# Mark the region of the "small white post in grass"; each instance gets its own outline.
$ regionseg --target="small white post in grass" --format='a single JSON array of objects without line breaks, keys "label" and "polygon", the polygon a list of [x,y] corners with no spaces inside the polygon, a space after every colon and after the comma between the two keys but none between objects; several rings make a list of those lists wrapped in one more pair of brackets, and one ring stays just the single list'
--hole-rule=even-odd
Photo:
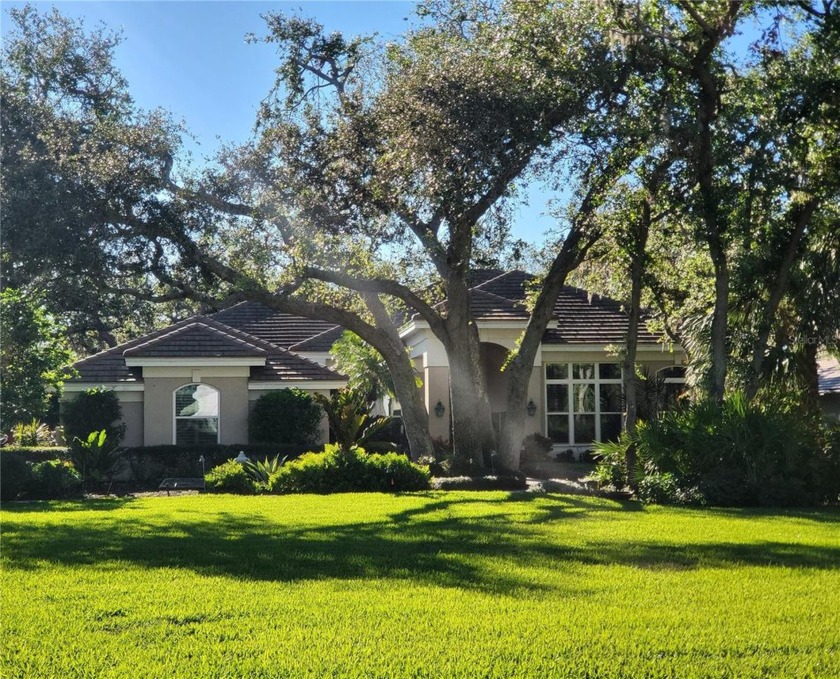
[{"label": "small white post in grass", "polygon": [[202,454],[199,458],[199,462],[201,463],[202,469],[202,477],[204,488],[205,491],[206,489],[206,481],[205,462],[205,458]]}]

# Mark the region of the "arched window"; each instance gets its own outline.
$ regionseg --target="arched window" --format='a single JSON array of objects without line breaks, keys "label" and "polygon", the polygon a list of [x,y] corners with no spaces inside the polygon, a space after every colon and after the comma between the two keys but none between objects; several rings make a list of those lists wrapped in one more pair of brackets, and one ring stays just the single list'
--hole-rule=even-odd
[{"label": "arched window", "polygon": [[179,388],[174,393],[175,437],[175,445],[198,445],[215,444],[219,442],[219,391],[213,387],[205,384],[190,384]]}]

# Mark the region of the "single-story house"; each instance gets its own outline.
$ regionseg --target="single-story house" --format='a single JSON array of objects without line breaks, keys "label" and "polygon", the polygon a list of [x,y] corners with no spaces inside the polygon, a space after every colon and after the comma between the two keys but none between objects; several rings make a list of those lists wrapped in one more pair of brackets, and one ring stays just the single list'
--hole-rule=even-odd
[{"label": "single-story house", "polygon": [[[331,368],[330,349],[343,330],[338,326],[274,311],[256,303],[243,302],[217,313],[194,317],[77,362],[78,377],[65,384],[65,399],[92,386],[113,388],[121,400],[126,428],[126,446],[219,442],[223,444],[247,443],[249,413],[259,395],[271,390],[292,387],[326,394],[347,384],[344,377]],[[566,286],[559,297],[536,358],[530,382],[526,432],[550,436],[558,449],[585,449],[595,440],[607,439],[620,431],[622,418],[621,367],[614,350],[625,341],[627,314],[619,302]],[[504,376],[499,372],[508,351],[513,348],[527,321],[526,286],[532,276],[520,271],[483,270],[475,273],[471,290],[473,315],[478,326],[494,424],[500,427],[505,417]],[[449,370],[445,350],[424,321],[415,314],[400,330],[423,386],[432,438],[450,439]],[[639,331],[638,362],[676,388],[684,382],[683,353],[643,327]]]}]

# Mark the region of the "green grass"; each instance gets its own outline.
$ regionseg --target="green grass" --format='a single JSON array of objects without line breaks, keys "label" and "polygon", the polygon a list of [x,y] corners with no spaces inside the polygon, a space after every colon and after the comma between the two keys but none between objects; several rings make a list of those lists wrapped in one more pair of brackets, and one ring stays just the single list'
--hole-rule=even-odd
[{"label": "green grass", "polygon": [[773,512],[648,508],[603,500],[499,492],[263,497],[204,496],[18,505],[2,510],[2,677],[361,677],[840,677],[840,514],[839,510]]}]

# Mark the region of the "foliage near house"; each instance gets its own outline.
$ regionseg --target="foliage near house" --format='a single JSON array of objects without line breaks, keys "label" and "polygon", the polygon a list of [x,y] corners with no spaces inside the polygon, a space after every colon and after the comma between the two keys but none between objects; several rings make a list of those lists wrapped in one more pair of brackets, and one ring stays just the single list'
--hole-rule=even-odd
[{"label": "foliage near house", "polygon": [[62,418],[65,440],[71,445],[77,438],[84,442],[92,432],[105,431],[107,439],[117,446],[125,434],[126,426],[122,421],[122,410],[118,396],[113,390],[102,387],[97,387],[82,391],[62,405]]},{"label": "foliage near house", "polygon": [[247,473],[242,464],[234,460],[229,460],[207,472],[205,477],[206,489],[212,492],[253,494],[258,491],[257,482]]},{"label": "foliage near house", "polygon": [[595,449],[601,457],[595,476],[605,483],[620,487],[630,484],[626,462],[626,449],[633,445],[638,457],[634,480],[641,498],[656,503],[682,502],[729,506],[791,506],[836,502],[840,495],[840,439],[829,425],[821,423],[818,416],[786,403],[780,397],[760,402],[749,401],[741,392],[726,397],[722,404],[704,401],[663,413],[656,419],[640,423],[634,433],[624,433],[618,442],[596,444]]},{"label": "foliage near house", "polygon": [[254,405],[249,424],[250,441],[260,444],[270,444],[309,445],[314,444],[317,440],[322,413],[320,408],[311,395],[302,390],[293,388],[274,391],[261,395]]},{"label": "foliage near house", "polygon": [[0,510],[3,526],[2,562],[3,624],[0,633],[0,675],[10,676],[114,679],[136,675],[194,677],[518,677],[522,678],[717,677],[830,677],[840,675],[840,581],[837,508],[808,511],[729,510],[652,507],[579,497],[491,492],[469,493],[302,495],[276,497],[195,496],[22,505]]}]

